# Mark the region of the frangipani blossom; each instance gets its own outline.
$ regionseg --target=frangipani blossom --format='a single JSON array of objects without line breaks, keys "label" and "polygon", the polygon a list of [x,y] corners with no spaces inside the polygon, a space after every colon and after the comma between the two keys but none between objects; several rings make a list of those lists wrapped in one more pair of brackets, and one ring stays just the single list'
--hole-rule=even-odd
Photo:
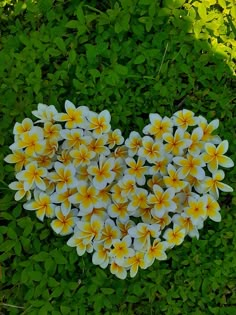
[{"label": "frangipani blossom", "polygon": [[125,159],[126,163],[129,167],[125,172],[125,174],[133,176],[136,180],[137,184],[142,185],[146,184],[145,183],[145,176],[148,172],[148,167],[143,165],[145,164],[145,158],[138,158],[138,160],[136,161],[132,158],[129,157]]},{"label": "frangipani blossom", "polygon": [[185,109],[178,111],[173,115],[173,119],[175,126],[176,126],[185,130],[186,130],[188,126],[195,126],[198,122],[198,118],[194,116],[194,114],[192,111]]},{"label": "frangipani blossom", "polygon": [[45,139],[46,138],[50,138],[50,140],[54,140],[58,141],[61,140],[61,136],[60,133],[62,129],[61,125],[57,124],[53,124],[52,122],[45,122],[43,130]]},{"label": "frangipani blossom", "polygon": [[90,222],[81,221],[77,221],[76,225],[78,229],[76,235],[77,233],[77,238],[81,238],[82,239],[84,244],[90,244],[90,242],[94,240],[95,241],[99,240],[104,223],[100,218],[96,216],[92,216]]},{"label": "frangipani blossom", "polygon": [[151,124],[148,125],[144,127],[143,132],[145,134],[149,134],[154,136],[155,138],[155,140],[162,140],[162,137],[164,133],[167,133],[172,132],[173,126],[172,120],[167,117],[162,118],[160,115],[155,113],[156,114],[149,114],[149,117]]},{"label": "frangipani blossom", "polygon": [[169,228],[164,232],[163,238],[166,239],[167,245],[168,243],[168,248],[172,248],[177,245],[177,246],[181,244],[183,241],[185,237],[186,233],[185,229],[175,224],[174,225],[173,229]]},{"label": "frangipani blossom", "polygon": [[101,155],[99,159],[98,163],[91,163],[91,166],[88,167],[88,173],[93,177],[92,181],[95,188],[99,190],[103,189],[114,180],[115,176],[115,174],[112,170],[114,165],[115,159],[113,158],[106,159],[105,156]]},{"label": "frangipani blossom", "polygon": [[136,154],[137,154],[138,150],[141,148],[142,144],[142,139],[139,133],[135,131],[132,131],[129,136],[129,137],[125,142],[125,144],[128,148],[128,154],[131,158],[132,157]]},{"label": "frangipani blossom", "polygon": [[165,252],[168,246],[167,246],[166,242],[160,242],[162,241],[158,238],[156,238],[151,245],[147,251],[144,257],[145,262],[147,266],[151,266],[154,263],[155,259],[159,260],[163,260],[167,259],[167,256]]},{"label": "frangipani blossom", "polygon": [[114,221],[110,219],[107,219],[104,224],[104,226],[101,232],[101,236],[98,242],[102,242],[103,247],[108,248],[109,248],[112,246],[113,240],[122,238],[121,237],[121,233],[120,230],[116,225]]},{"label": "frangipani blossom", "polygon": [[150,136],[144,136],[142,140],[142,146],[138,151],[138,156],[139,156],[146,159],[149,163],[154,163],[157,161],[161,160],[163,155],[163,146],[161,142],[154,141]]},{"label": "frangipani blossom", "polygon": [[82,144],[85,145],[89,144],[92,140],[93,139],[89,136],[85,136],[83,130],[78,128],[77,129],[61,130],[60,134],[63,139],[65,139],[65,140],[62,145],[62,148],[67,150],[70,149],[79,149],[79,148]]},{"label": "frangipani blossom", "polygon": [[127,277],[127,269],[125,267],[121,266],[114,260],[112,262],[111,260],[110,271],[111,273],[115,275],[116,275],[116,277],[123,280],[124,279]]},{"label": "frangipani blossom", "polygon": [[217,171],[219,165],[225,167],[225,168],[229,168],[234,166],[234,162],[228,157],[223,154],[226,153],[228,149],[228,141],[224,140],[216,147],[215,145],[211,143],[207,143],[205,144],[205,148],[206,152],[204,153],[203,154],[203,159],[206,164],[207,162],[207,166],[210,172],[212,173],[216,171]]},{"label": "frangipani blossom", "polygon": [[77,108],[75,106],[73,103],[67,100],[65,103],[65,107],[66,113],[61,113],[56,115],[55,120],[57,121],[66,122],[65,127],[66,128],[71,129],[75,128],[80,127],[82,128],[86,126],[86,121],[85,116],[87,116],[89,111],[88,107],[84,106],[81,106]]},{"label": "frangipani blossom", "polygon": [[39,220],[43,221],[44,217],[53,218],[55,215],[55,210],[54,212],[55,207],[50,198],[46,193],[38,191],[35,191],[34,195],[34,199],[33,201],[29,201],[23,205],[24,209],[28,210],[32,210],[36,211],[36,216],[37,216]]},{"label": "frangipani blossom", "polygon": [[31,160],[32,162],[32,158],[26,155],[26,153],[22,150],[13,150],[13,153],[6,156],[4,159],[7,163],[11,163],[15,164],[15,170],[17,173],[21,171],[23,167],[25,167]]},{"label": "frangipani blossom", "polygon": [[188,202],[189,206],[184,209],[185,212],[187,216],[189,216],[194,225],[196,225],[200,223],[205,219],[207,212],[206,205],[207,207],[207,200],[206,196],[196,199],[191,197],[188,198]]},{"label": "frangipani blossom", "polygon": [[207,194],[206,214],[210,219],[216,222],[220,222],[221,220],[220,207],[217,201],[211,195]]},{"label": "frangipani blossom", "polygon": [[89,253],[90,253],[94,250],[93,249],[92,241],[88,242],[84,242],[84,238],[82,237],[81,236],[81,230],[76,226],[74,230],[74,233],[72,237],[67,241],[67,245],[71,247],[76,247],[77,254],[80,256],[82,256],[86,251]]},{"label": "frangipani blossom", "polygon": [[88,144],[86,144],[89,150],[94,152],[98,155],[102,155],[107,156],[110,154],[110,151],[108,147],[106,147],[108,136],[109,135],[105,134],[97,138],[92,139]]},{"label": "frangipani blossom", "polygon": [[112,195],[112,200],[116,203],[123,203],[127,201],[128,200],[128,196],[121,193],[123,192],[123,191],[120,185],[116,184],[114,185],[113,185],[111,189]]},{"label": "frangipani blossom", "polygon": [[125,266],[130,268],[130,276],[131,278],[135,277],[137,273],[139,268],[144,269],[148,268],[147,267],[147,263],[145,261],[144,257],[144,253],[142,252],[136,251],[134,255],[126,259]]},{"label": "frangipani blossom", "polygon": [[184,212],[180,214],[175,214],[172,219],[173,223],[175,224],[186,231],[186,235],[188,235],[191,237],[196,237],[197,239],[199,238],[199,234],[198,229],[202,228],[202,224],[201,220],[196,226],[196,222],[194,225],[192,219]]},{"label": "frangipani blossom", "polygon": [[187,175],[190,175],[200,180],[203,180],[205,176],[205,172],[202,167],[206,166],[205,165],[201,156],[197,157],[195,157],[189,154],[187,154],[186,158],[182,157],[174,157],[173,159],[174,163],[175,163],[180,166],[178,173],[179,178],[183,179],[186,178]]},{"label": "frangipani blossom", "polygon": [[97,243],[97,241],[94,245],[95,252],[94,252],[92,257],[92,261],[94,265],[98,265],[102,268],[106,268],[108,265],[110,261],[109,252],[110,254],[110,249],[106,247],[101,243]]},{"label": "frangipani blossom", "polygon": [[187,184],[187,182],[180,179],[179,172],[172,164],[168,164],[167,170],[169,176],[165,176],[163,177],[166,187],[171,188],[171,187],[174,188],[175,192],[178,192],[184,188]]},{"label": "frangipani blossom", "polygon": [[135,251],[130,247],[132,242],[131,237],[128,235],[121,239],[122,240],[118,239],[113,240],[112,245],[113,247],[110,252],[110,257],[112,257],[116,263],[122,266],[124,264],[125,258],[129,257],[133,255]]},{"label": "frangipani blossom", "polygon": [[44,168],[39,168],[36,162],[31,162],[26,166],[25,170],[21,171],[20,172],[16,174],[16,178],[19,180],[24,182],[24,190],[28,191],[29,190],[35,185],[35,186],[44,191],[46,188],[45,182],[44,182],[42,178],[47,176],[47,170]]},{"label": "frangipani blossom", "polygon": [[160,226],[160,230],[163,230],[166,226],[170,224],[172,220],[170,216],[169,217],[168,213],[163,214],[165,215],[160,216],[154,215],[156,214],[152,215],[151,223],[154,224],[158,224]]},{"label": "frangipani blossom", "polygon": [[62,213],[64,216],[68,215],[71,210],[71,203],[69,200],[69,198],[73,195],[77,193],[77,189],[75,188],[68,188],[67,190],[59,192],[55,192],[51,195],[51,199],[53,203],[57,203],[61,204],[61,209]]},{"label": "frangipani blossom", "polygon": [[184,130],[179,128],[175,131],[175,133],[173,136],[172,133],[167,133],[163,134],[163,139],[165,140],[166,144],[164,145],[165,151],[166,153],[170,153],[176,156],[182,156],[184,151],[184,149],[188,148],[191,144],[192,143],[191,140],[185,138],[184,135]]},{"label": "frangipani blossom", "polygon": [[175,211],[176,206],[174,202],[172,200],[175,194],[175,190],[173,188],[169,188],[164,191],[160,186],[154,184],[153,189],[154,194],[150,194],[148,197],[148,203],[152,204],[153,206],[152,213],[153,215],[162,216],[166,211],[171,212]]},{"label": "frangipani blossom", "polygon": [[204,117],[200,116],[199,117],[198,126],[202,129],[203,133],[202,139],[201,140],[205,142],[210,142],[216,144],[220,143],[221,141],[220,137],[216,135],[212,135],[212,132],[218,128],[219,124],[219,120],[217,119],[216,119],[212,121],[208,124],[207,120]]},{"label": "frangipani blossom", "polygon": [[63,235],[63,236],[66,235],[73,233],[73,229],[75,225],[78,220],[77,213],[78,215],[78,211],[77,209],[73,209],[68,212],[67,215],[64,215],[61,208],[58,205],[55,209],[55,211],[56,219],[55,219],[51,222],[51,226],[54,231],[58,234]]},{"label": "frangipani blossom", "polygon": [[149,169],[149,174],[152,175],[159,173],[163,176],[166,175],[167,175],[167,166],[172,160],[173,156],[170,154],[164,154],[161,160],[159,160],[154,162],[154,166],[151,166]]},{"label": "frangipani blossom", "polygon": [[120,221],[124,223],[128,221],[130,213],[129,214],[128,207],[128,203],[112,203],[108,208],[107,210],[110,217],[115,218],[119,218]]},{"label": "frangipani blossom", "polygon": [[203,140],[202,142],[203,133],[202,129],[199,127],[193,130],[191,134],[188,134],[186,131],[185,136],[186,138],[191,140],[192,143],[190,144],[188,148],[188,152],[192,155],[198,157],[203,148]]},{"label": "frangipani blossom", "polygon": [[135,226],[135,223],[131,220],[129,220],[124,223],[122,223],[119,219],[119,217],[116,221],[116,224],[118,228],[119,228],[121,232],[122,238],[126,236],[127,235],[129,235],[128,231],[131,227]]},{"label": "frangipani blossom", "polygon": [[76,170],[72,164],[64,166],[62,163],[57,162],[56,161],[54,165],[55,169],[55,172],[53,172],[49,173],[49,177],[52,181],[56,183],[56,188],[58,192],[63,192],[70,188],[73,188],[77,186],[77,182],[75,178],[75,176]]},{"label": "frangipani blossom", "polygon": [[121,196],[126,197],[132,196],[135,193],[136,189],[136,182],[134,177],[130,175],[125,175],[118,183],[121,188]]},{"label": "frangipani blossom", "polygon": [[32,129],[33,125],[33,121],[31,119],[27,118],[26,118],[21,122],[23,123],[20,123],[16,122],[14,126],[13,133],[14,135],[19,136],[20,136],[26,132],[30,131]]},{"label": "frangipani blossom", "polygon": [[9,188],[13,190],[17,190],[17,192],[16,192],[14,197],[16,201],[18,201],[26,196],[26,199],[29,200],[31,199],[31,192],[29,190],[25,190],[24,187],[24,181],[15,181],[9,184]]},{"label": "frangipani blossom", "polygon": [[151,237],[154,238],[155,238],[159,237],[160,233],[160,226],[156,224],[154,224],[138,223],[137,226],[130,228],[128,232],[131,237],[135,239],[134,240],[133,245],[135,250],[146,250],[150,247],[151,243]]},{"label": "frangipani blossom", "polygon": [[44,123],[49,122],[53,123],[55,120],[55,118],[58,113],[54,105],[50,105],[50,106],[40,103],[38,105],[38,109],[33,111],[32,110],[32,114],[36,117],[40,119],[36,121],[37,123],[42,122]]},{"label": "frangipani blossom", "polygon": [[72,150],[70,151],[70,155],[73,159],[73,163],[75,167],[89,165],[92,159],[95,157],[96,153],[92,151],[89,151],[88,147],[83,144],[81,144],[78,149]]},{"label": "frangipani blossom", "polygon": [[128,211],[133,212],[138,208],[142,208],[143,209],[148,207],[147,199],[148,191],[142,188],[137,188],[135,192],[132,196],[132,197],[128,206]]},{"label": "frangipani blossom", "polygon": [[95,113],[90,111],[86,116],[86,117],[88,120],[88,130],[93,130],[93,134],[96,138],[97,137],[101,136],[101,134],[110,132],[111,127],[110,122],[111,118],[110,114],[107,110],[103,110],[100,114]]},{"label": "frangipani blossom", "polygon": [[219,197],[219,189],[222,191],[227,192],[231,192],[234,190],[230,186],[221,182],[224,179],[225,175],[223,171],[221,170],[217,170],[219,171],[213,172],[212,177],[205,177],[204,183],[203,184],[203,188],[205,193],[208,192],[216,199],[220,198]]},{"label": "frangipani blossom", "polygon": [[114,148],[115,145],[120,145],[124,142],[124,138],[123,137],[120,130],[118,129],[113,130],[115,131],[110,131],[108,134],[108,138],[107,143],[110,149]]}]

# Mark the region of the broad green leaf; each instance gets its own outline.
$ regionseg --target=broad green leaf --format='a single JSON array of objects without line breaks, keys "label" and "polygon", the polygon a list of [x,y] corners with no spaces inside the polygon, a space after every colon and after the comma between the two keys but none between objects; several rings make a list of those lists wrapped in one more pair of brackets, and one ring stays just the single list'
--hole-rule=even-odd
[{"label": "broad green leaf", "polygon": [[145,57],[142,55],[140,55],[136,57],[134,61],[134,64],[141,64],[145,61]]}]

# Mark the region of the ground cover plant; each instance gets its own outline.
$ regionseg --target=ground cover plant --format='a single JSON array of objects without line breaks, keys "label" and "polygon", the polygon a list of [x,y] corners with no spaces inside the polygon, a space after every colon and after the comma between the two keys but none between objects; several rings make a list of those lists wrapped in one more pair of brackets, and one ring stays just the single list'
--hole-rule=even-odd
[{"label": "ground cover plant", "polygon": [[[22,203],[14,201],[14,194],[8,188],[8,183],[14,180],[14,169],[2,160],[9,152],[9,145],[14,141],[11,133],[14,123],[31,116],[31,112],[36,109],[38,103],[54,104],[60,111],[66,99],[70,99],[75,104],[87,106],[97,112],[107,109],[111,112],[113,129],[118,128],[125,130],[126,138],[132,129],[140,132],[148,122],[149,112],[158,113],[162,116],[170,116],[178,110],[185,108],[205,117],[208,121],[219,118],[219,134],[230,143],[229,156],[235,161],[235,121],[235,22],[236,16],[233,1],[163,1],[155,2],[147,0],[87,2],[42,0],[38,1],[2,1],[0,5],[1,33],[0,46],[1,136],[1,166],[0,170],[1,190],[0,264],[1,292],[0,311],[5,314],[236,314],[235,277],[235,194],[223,193],[220,199],[222,220],[219,224],[207,220],[200,234],[200,240],[190,239],[170,252],[166,261],[156,262],[147,270],[141,270],[135,278],[122,281],[117,279],[104,270],[93,265],[89,256],[78,257],[73,249],[65,245],[65,237],[58,238],[49,228],[50,222],[40,223],[34,216],[22,210]],[[226,171],[227,183],[235,189],[235,170]]]}]

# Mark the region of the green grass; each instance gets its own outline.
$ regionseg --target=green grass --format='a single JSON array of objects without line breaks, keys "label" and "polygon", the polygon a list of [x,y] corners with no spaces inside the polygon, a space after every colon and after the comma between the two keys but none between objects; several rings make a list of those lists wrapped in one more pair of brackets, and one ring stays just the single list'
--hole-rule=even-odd
[{"label": "green grass", "polygon": [[[222,194],[220,198],[222,220],[219,224],[208,220],[201,231],[199,240],[187,238],[183,244],[169,252],[167,260],[156,263],[146,270],[141,270],[134,279],[118,280],[108,271],[92,265],[90,254],[78,257],[75,250],[65,245],[68,237],[58,237],[52,231],[48,222],[40,223],[33,213],[23,210],[21,202],[14,202],[14,192],[10,191],[7,185],[14,180],[14,169],[2,160],[9,152],[9,146],[13,141],[12,129],[15,122],[31,116],[31,111],[36,109],[38,103],[53,104],[61,111],[67,98],[77,105],[85,105],[97,112],[107,108],[111,113],[113,129],[120,128],[126,137],[132,130],[141,131],[148,121],[148,114],[157,112],[162,116],[170,116],[179,109],[186,108],[211,120],[217,118],[221,121],[217,134],[230,142],[229,156],[235,161],[236,133],[235,129],[236,105],[235,87],[236,35],[236,11],[233,0],[208,0],[201,1],[165,0],[161,1],[145,0],[94,1],[34,0],[18,1],[6,0],[0,2],[0,21],[1,27],[0,50],[0,146],[0,220],[0,314],[65,315],[109,314],[114,315],[131,314],[140,315],[147,314],[236,315],[236,198],[235,191],[231,194]],[[226,182],[235,189],[236,168],[226,172]]]}]

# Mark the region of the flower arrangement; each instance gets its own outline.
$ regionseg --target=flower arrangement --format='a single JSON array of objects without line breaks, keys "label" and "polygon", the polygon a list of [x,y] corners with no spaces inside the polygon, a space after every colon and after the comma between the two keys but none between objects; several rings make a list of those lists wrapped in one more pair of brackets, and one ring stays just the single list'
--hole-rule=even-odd
[{"label": "flower arrangement", "polygon": [[109,112],[105,110],[98,114],[83,106],[77,107],[69,101],[65,101],[65,113],[59,113],[53,105],[38,104],[38,109],[32,112],[38,119],[35,123],[27,117],[20,123],[16,123],[13,130],[14,142],[10,147],[12,153],[5,157],[6,162],[15,164],[16,180],[8,186],[16,191],[14,200],[27,199],[23,206],[26,210],[35,211],[38,218],[43,221],[45,217],[52,219],[51,226],[56,233],[62,235],[72,235],[67,242],[70,247],[75,247],[79,256],[87,252],[92,254],[92,263],[103,268],[109,267],[112,274],[121,279],[125,279],[129,270],[131,278],[136,275],[139,268],[144,269],[152,265],[155,260],[163,260],[167,258],[166,251],[182,243],[187,235],[199,238],[199,231],[208,217],[215,222],[221,221],[220,208],[218,203],[219,191],[231,192],[232,188],[222,182],[225,174],[218,166],[229,168],[234,165],[232,160],[224,154],[228,151],[228,142],[213,134],[220,122],[216,119],[208,123],[203,116],[196,117],[193,112],[185,109],[178,111],[170,118],[166,117],[162,118],[159,114],[150,114],[150,123],[143,129],[144,137],[134,130],[125,141],[119,128],[113,131],[110,124],[111,117]]}]

